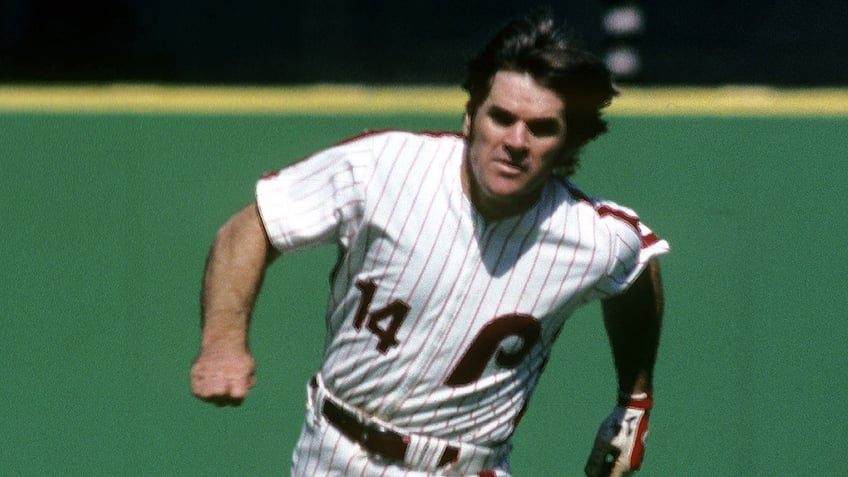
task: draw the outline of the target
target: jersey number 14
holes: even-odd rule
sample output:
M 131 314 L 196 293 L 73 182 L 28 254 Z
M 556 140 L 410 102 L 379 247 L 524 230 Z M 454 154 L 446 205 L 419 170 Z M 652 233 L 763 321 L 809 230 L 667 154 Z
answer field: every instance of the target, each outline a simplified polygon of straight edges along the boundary
M 444 383 L 454 387 L 470 384 L 480 378 L 486 367 L 493 358 L 499 367 L 511 369 L 517 367 L 539 339 L 541 328 L 538 320 L 527 314 L 511 313 L 493 319 L 483 327 Z M 359 331 L 364 326 L 378 338 L 377 350 L 385 354 L 393 347 L 398 346 L 397 334 L 399 329 L 410 311 L 410 306 L 400 300 L 395 300 L 384 307 L 368 312 L 378 286 L 373 280 L 365 281 L 356 281 L 356 286 L 362 294 L 352 325 Z M 508 350 L 501 344 L 509 337 L 520 337 L 520 345 Z

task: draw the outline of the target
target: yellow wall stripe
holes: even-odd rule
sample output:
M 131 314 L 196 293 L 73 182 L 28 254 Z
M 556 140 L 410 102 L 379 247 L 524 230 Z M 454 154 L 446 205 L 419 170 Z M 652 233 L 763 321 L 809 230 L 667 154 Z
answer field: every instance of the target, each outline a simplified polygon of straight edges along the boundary
M 836 116 L 848 115 L 848 89 L 836 88 L 794 89 L 781 89 L 762 87 L 727 86 L 711 88 L 657 88 L 623 89 L 621 96 L 615 100 L 609 112 L 619 114 L 646 115 L 791 115 Z
M 265 87 L 160 86 L 143 85 L 114 85 L 106 86 L 38 87 L 0 87 L 0 110 L 10 111 L 79 112 L 105 112 L 166 113 L 172 112 L 205 113 L 251 113 L 310 114 L 423 112 L 428 113 L 460 112 L 464 103 L 464 95 L 460 89 L 432 87 L 426 88 L 339 86 Z
M 346 85 L 327 85 L 284 87 L 233 87 L 134 85 L 111 85 L 69 86 L 0 86 L 0 112 L 141 113 L 187 113 L 208 114 L 235 113 L 258 114 L 375 114 L 406 113 L 461 114 L 466 97 L 462 89 L 450 87 L 373 87 Z M 848 88 L 784 89 L 761 87 L 728 86 L 711 88 L 678 87 L 648 88 L 625 87 L 608 112 L 614 115 L 772 115 L 848 116 Z

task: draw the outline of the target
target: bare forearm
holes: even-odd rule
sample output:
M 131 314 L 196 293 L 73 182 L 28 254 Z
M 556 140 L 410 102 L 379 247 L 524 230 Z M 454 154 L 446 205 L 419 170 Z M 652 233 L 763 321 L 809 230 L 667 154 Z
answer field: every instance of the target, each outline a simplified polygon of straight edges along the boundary
M 652 261 L 643 273 L 626 293 L 621 296 L 604 301 L 603 306 L 605 326 L 608 334 L 618 377 L 620 391 L 627 393 L 649 392 L 653 387 L 653 372 L 659 343 L 664 304 L 662 284 L 658 262 Z
M 254 373 L 254 360 L 248 348 L 248 328 L 250 316 L 267 267 L 276 256 L 267 240 L 257 207 L 252 204 L 231 218 L 219 231 L 208 257 L 203 281 L 202 302 L 202 321 L 203 329 L 201 349 L 191 369 L 191 390 L 198 398 L 220 405 L 239 405 L 255 382 Z
M 210 346 L 231 346 L 246 347 L 249 321 L 264 275 L 265 268 L 275 256 L 266 237 L 254 203 L 235 215 L 219 230 L 207 260 L 203 282 L 202 299 L 202 320 L 203 328 L 202 345 L 204 349 Z

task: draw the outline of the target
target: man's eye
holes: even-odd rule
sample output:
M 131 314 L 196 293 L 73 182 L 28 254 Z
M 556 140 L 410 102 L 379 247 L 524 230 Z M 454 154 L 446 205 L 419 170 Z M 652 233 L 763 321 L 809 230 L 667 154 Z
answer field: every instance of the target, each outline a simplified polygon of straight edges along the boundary
M 560 133 L 560 126 L 559 122 L 552 120 L 542 120 L 538 121 L 532 121 L 528 123 L 528 128 L 534 136 L 554 136 Z
M 508 126 L 514 122 L 514 117 L 510 114 L 504 111 L 495 109 L 489 112 L 489 117 L 497 124 L 503 126 Z

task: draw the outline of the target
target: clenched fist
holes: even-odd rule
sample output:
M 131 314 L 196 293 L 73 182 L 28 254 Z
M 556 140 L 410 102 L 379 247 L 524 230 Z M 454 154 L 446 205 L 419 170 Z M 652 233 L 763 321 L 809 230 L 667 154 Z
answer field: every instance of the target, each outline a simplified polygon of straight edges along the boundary
M 191 370 L 191 389 L 193 394 L 200 399 L 221 406 L 237 406 L 241 404 L 248 392 L 255 385 L 255 378 L 254 374 L 255 362 L 253 356 L 246 350 L 229 350 L 225 351 L 217 350 L 208 351 L 203 350 L 196 359 Z

